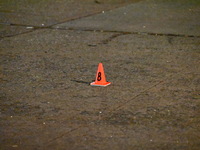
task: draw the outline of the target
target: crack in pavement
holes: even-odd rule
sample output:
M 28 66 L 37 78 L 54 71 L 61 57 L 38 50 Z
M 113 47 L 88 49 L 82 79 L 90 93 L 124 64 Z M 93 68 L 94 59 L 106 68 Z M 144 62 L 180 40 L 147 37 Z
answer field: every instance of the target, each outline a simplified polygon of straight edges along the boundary
M 4 36 L 0 38 L 0 40 L 7 37 L 13 37 L 15 36 L 24 34 L 36 31 L 36 30 L 43 29 L 59 30 L 74 31 L 81 31 L 96 32 L 103 33 L 101 32 L 110 33 L 117 33 L 109 38 L 104 40 L 98 44 L 106 44 L 113 39 L 119 36 L 127 34 L 140 35 L 147 35 L 158 36 L 175 37 L 185 37 L 200 38 L 200 36 L 192 35 L 177 34 L 173 34 L 169 33 L 169 34 L 162 33 L 144 32 L 127 32 L 123 31 L 107 30 L 84 29 L 74 28 L 63 28 L 53 27 L 58 24 L 56 24 L 48 26 L 36 26 L 20 24 L 6 23 L 0 23 L 1 24 L 7 25 L 10 26 L 24 27 L 29 28 L 27 27 L 31 27 L 33 28 L 29 31 L 12 35 Z M 171 39 L 169 39 L 170 44 L 171 43 Z M 62 23 L 57 23 L 60 24 Z M 85 17 L 87 17 L 86 15 Z M 69 21 L 71 21 L 70 19 Z
M 101 41 L 99 44 L 107 44 L 113 40 L 114 39 L 122 35 L 125 35 L 125 33 L 116 33 L 118 34 L 114 34 L 108 38 Z
M 82 31 L 99 32 L 114 33 L 118 33 L 117 35 L 113 35 L 110 39 L 106 39 L 104 40 L 100 43 L 98 44 L 106 44 L 112 39 L 124 34 L 128 34 L 143 35 L 163 36 L 172 37 L 185 37 L 200 38 L 200 36 L 196 35 L 187 35 L 183 34 L 161 33 L 146 32 L 132 31 L 131 32 L 115 30 L 110 30 L 88 29 L 77 28 L 69 27 L 71 28 L 54 27 L 55 26 L 64 23 L 72 21 L 77 20 L 91 16 L 102 13 L 100 12 L 96 12 L 98 13 L 95 13 L 80 17 L 76 17 L 71 19 L 47 26 L 43 26 L 27 25 L 23 24 L 7 23 L 0 23 L 1 25 L 14 26 L 21 27 L 25 27 L 27 28 L 30 27 L 34 28 L 30 30 L 25 32 L 12 35 L 9 35 L 1 37 L 0 38 L 1 39 L 8 37 L 13 37 L 15 36 L 24 34 L 28 33 L 33 32 L 39 29 L 45 29 L 60 30 L 64 30 L 69 31 L 67 30 L 78 31 Z M 171 43 L 171 39 L 169 39 L 170 44 Z M 115 7 L 114 9 L 116 9 Z
M 146 92 L 157 86 L 161 84 L 164 84 L 170 81 L 167 80 L 171 78 L 176 75 L 178 74 L 172 74 L 170 75 L 164 79 L 161 80 L 149 87 L 140 92 L 134 96 L 130 99 L 125 101 L 122 102 L 124 103 L 118 104 L 117 104 L 112 108 L 111 108 L 109 112 L 109 107 L 107 107 L 106 109 L 108 108 L 108 111 L 105 113 L 104 113 L 100 116 L 100 120 L 104 120 L 104 118 L 111 117 L 113 114 L 115 112 L 126 105 L 131 101 L 142 95 Z M 47 146 L 51 143 L 65 136 L 66 136 L 72 132 L 84 127 L 87 127 L 88 125 L 89 124 L 85 124 L 83 125 L 81 124 L 77 127 L 73 128 L 70 130 L 57 136 L 56 137 L 51 139 L 47 142 L 46 141 L 45 146 Z M 184 74 L 189 74 L 192 72 L 187 72 Z M 71 118 L 74 118 L 76 116 L 77 116 L 77 115 L 78 114 L 74 115 L 75 116 Z M 106 114 L 107 115 L 102 115 L 105 114 Z M 199 74 L 198 72 L 197 75 Z
M 132 98 L 129 100 L 127 100 L 123 103 L 119 105 L 120 104 L 115 104 L 118 105 L 112 108 L 114 109 L 112 109 L 105 114 L 109 114 L 110 117 L 111 115 L 112 117 L 112 114 L 120 108 L 124 106 L 130 102 L 131 101 L 140 96 L 146 92 L 150 90 L 158 85 L 162 84 L 166 82 L 168 78 L 170 78 L 174 75 L 172 75 L 168 77 L 163 80 L 161 80 L 155 84 L 147 88 L 140 92 Z M 74 128 L 73 128 L 70 130 L 54 138 L 49 140 L 49 141 L 45 143 L 45 146 L 47 146 L 51 143 L 69 134 L 70 133 L 79 129 L 87 126 L 87 124 L 83 125 L 81 123 L 78 127 Z M 100 116 L 100 120 L 103 120 L 103 118 L 107 118 L 108 116 L 108 115 L 103 115 L 105 116 Z M 73 115 L 76 116 L 78 115 Z
M 17 36 L 20 35 L 28 33 L 33 32 L 39 29 L 53 29 L 53 25 L 54 26 L 64 23 L 72 21 L 77 20 L 88 17 L 102 13 L 102 11 L 99 11 L 97 12 L 83 16 L 75 17 L 71 17 L 73 18 L 67 19 L 65 20 L 51 25 L 45 26 L 38 26 L 32 25 L 20 24 L 10 23 L 4 22 L 0 22 L 0 25 L 16 26 L 21 27 L 32 27 L 34 28 L 30 31 L 28 31 L 21 33 L 10 35 L 5 36 L 1 37 L 0 36 L 0 40 L 4 38 Z M 116 6 L 116 7 L 105 10 L 103 11 L 108 11 L 113 10 L 118 8 L 123 7 L 127 5 L 128 5 L 127 3 L 126 5 L 118 6 Z M 12 12 L 10 13 L 14 13 L 16 12 Z M 38 15 L 33 15 L 36 16 Z

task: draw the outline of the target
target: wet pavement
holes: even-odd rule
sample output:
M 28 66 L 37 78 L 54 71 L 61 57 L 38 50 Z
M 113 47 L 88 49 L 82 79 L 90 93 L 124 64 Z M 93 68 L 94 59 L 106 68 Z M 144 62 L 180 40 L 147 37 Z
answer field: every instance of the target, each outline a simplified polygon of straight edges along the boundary
M 82 2 L 77 0 L 65 1 L 60 0 L 26 1 L 22 0 L 18 2 L 10 1 L 2 1 L 0 6 L 1 18 L 0 33 L 1 69 L 0 132 L 0 149 L 5 150 L 16 149 L 25 150 L 35 149 L 70 150 L 107 149 L 125 150 L 129 149 L 144 150 L 167 150 L 171 149 L 182 150 L 196 150 L 200 149 L 199 131 L 200 113 L 199 109 L 200 105 L 200 40 L 199 23 L 200 3 L 194 0 L 190 1 L 172 0 L 164 1 L 160 0 L 136 1 L 89 0 Z M 96 69 L 99 62 L 103 62 L 107 80 L 113 84 L 106 87 L 93 87 L 89 85 L 95 78 Z

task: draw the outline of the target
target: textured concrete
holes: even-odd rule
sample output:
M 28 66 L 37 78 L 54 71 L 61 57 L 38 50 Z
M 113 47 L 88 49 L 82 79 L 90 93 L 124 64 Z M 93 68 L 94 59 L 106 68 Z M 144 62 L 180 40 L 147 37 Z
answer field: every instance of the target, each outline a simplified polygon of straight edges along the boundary
M 85 1 L 79 0 L 17 0 L 19 1 L 13 0 L 0 0 L 0 37 L 10 36 L 28 32 L 30 31 L 30 28 L 26 31 L 28 27 L 36 27 L 34 28 L 43 27 L 49 27 L 53 25 L 72 20 L 87 16 L 93 15 L 99 13 L 103 11 L 112 9 L 123 6 L 127 4 L 140 1 L 141 0 L 128 0 L 124 1 L 120 0 L 107 0 L 109 1 L 101 0 L 97 1 L 91 0 L 83 0 Z
M 200 3 L 186 0 L 182 1 L 173 1 L 149 0 L 147 1 L 142 1 L 136 4 L 132 4 L 128 6 L 120 8 L 114 10 L 106 11 L 103 13 L 96 15 L 65 23 L 55 26 L 58 28 L 66 28 L 81 29 L 100 30 L 113 31 L 136 32 L 154 33 L 161 34 L 165 34 L 186 35 L 200 36 Z
M 137 1 L 125 1 L 127 2 L 108 0 L 89 1 L 84 4 L 79 1 L 52 1 L 46 0 L 33 4 L 33 0 L 28 0 L 23 4 L 20 0 L 15 6 L 4 2 L 5 10 L 15 7 L 19 9 L 26 9 L 25 4 L 40 16 L 36 17 L 29 17 L 31 24 L 26 24 L 21 17 L 15 18 L 20 24 L 14 24 L 13 17 L 8 17 L 9 23 L 1 22 L 0 55 L 1 66 L 0 71 L 0 146 L 0 150 L 95 150 L 199 150 L 200 146 L 199 133 L 200 111 L 200 38 L 193 32 L 198 28 L 190 29 L 194 24 L 184 21 L 184 9 L 192 8 L 192 17 L 199 8 L 198 1 L 188 1 L 189 3 L 178 5 L 181 0 L 176 2 L 168 0 L 165 4 L 161 1 L 147 1 L 135 3 Z M 129 10 L 134 7 L 139 9 L 133 13 L 140 18 L 144 17 L 145 10 L 151 11 L 157 18 L 145 18 L 152 21 L 151 31 L 144 28 L 134 28 L 131 19 L 125 23 L 126 18 L 133 18 L 133 14 L 127 14 L 116 23 L 115 17 L 111 29 L 107 24 L 101 28 L 96 28 L 95 24 L 109 23 L 109 17 L 116 15 L 122 10 Z M 162 30 L 154 20 L 162 20 L 162 15 L 157 14 L 158 9 L 148 9 L 155 3 L 162 7 L 158 10 L 162 12 L 171 10 L 179 16 L 175 20 L 179 22 L 185 22 L 182 27 L 168 21 Z M 95 79 L 96 68 L 99 62 L 103 62 L 107 80 L 113 84 L 106 87 L 93 87 L 88 84 Z M 50 12 L 54 15 L 48 18 L 51 24 L 40 26 L 40 19 L 46 16 L 36 8 L 45 8 L 45 6 L 52 6 L 45 11 Z M 99 15 L 89 7 L 88 3 L 102 7 L 109 4 L 112 8 L 121 7 L 102 14 L 103 8 Z M 66 10 L 55 11 L 50 8 L 55 7 L 58 2 L 61 4 L 72 3 Z M 63 16 L 54 23 L 55 17 L 71 9 L 73 14 L 70 18 Z M 168 32 L 167 24 L 172 27 L 177 33 Z M 81 5 L 77 15 L 74 9 L 75 5 Z M 91 17 L 82 18 L 86 9 Z M 92 27 L 90 19 L 98 18 Z M 145 20 L 140 19 L 137 23 L 148 24 Z M 83 24 L 83 20 L 88 20 L 87 27 Z M 63 20 L 69 20 L 64 24 L 58 24 Z M 185 20 L 192 19 L 185 15 Z M 132 32 L 118 32 L 123 31 L 129 30 Z M 73 22 L 73 26 L 66 27 Z M 113 27 L 120 27 L 118 31 Z M 145 30 L 146 34 L 139 34 Z M 105 20 L 100 19 L 104 15 Z M 119 26 L 120 23 L 127 26 Z M 152 34 L 155 30 L 158 34 Z M 131 2 L 133 4 L 124 6 Z M 142 10 L 138 8 L 149 8 Z M 71 20 L 77 18 L 75 22 Z

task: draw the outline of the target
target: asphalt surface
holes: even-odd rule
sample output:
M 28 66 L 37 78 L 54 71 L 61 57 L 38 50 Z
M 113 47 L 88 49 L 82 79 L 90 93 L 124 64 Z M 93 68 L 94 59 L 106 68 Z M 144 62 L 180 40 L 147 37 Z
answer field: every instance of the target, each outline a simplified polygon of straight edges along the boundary
M 164 2 L 160 0 L 154 1 L 141 1 L 137 3 L 131 4 L 127 6 L 112 10 L 104 11 L 100 14 L 72 21 L 57 25 L 56 27 L 59 28 L 71 29 L 96 30 L 115 31 L 128 32 L 147 33 L 162 34 L 183 35 L 200 36 L 200 30 L 199 5 L 190 2 L 185 0 L 181 1 Z
M 91 150 L 95 149 L 104 150 L 187 150 L 200 150 L 200 144 L 200 91 L 200 22 L 199 18 L 200 10 L 200 3 L 196 0 L 145 0 L 129 0 L 125 1 L 119 0 L 95 0 L 88 0 L 84 1 L 76 0 L 65 1 L 61 0 L 40 0 L 35 1 L 31 0 L 10 1 L 2 0 L 0 4 L 0 39 L 1 67 L 0 132 L 0 149 L 5 150 L 15 149 L 24 150 L 40 149 L 49 150 Z M 97 67 L 99 62 L 103 63 L 107 80 L 112 84 L 106 87 L 93 87 L 89 85 L 95 78 Z

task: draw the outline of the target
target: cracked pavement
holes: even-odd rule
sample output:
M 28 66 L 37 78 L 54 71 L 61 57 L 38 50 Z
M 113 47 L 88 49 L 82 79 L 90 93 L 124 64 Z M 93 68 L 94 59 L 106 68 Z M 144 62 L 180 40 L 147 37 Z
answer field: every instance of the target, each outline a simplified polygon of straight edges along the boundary
M 2 0 L 0 4 L 0 39 L 1 65 L 0 134 L 0 149 L 5 150 L 15 149 L 24 150 L 40 149 L 51 150 L 91 150 L 95 149 L 104 150 L 112 149 L 117 150 L 167 150 L 171 149 L 182 150 L 198 150 L 200 146 L 199 134 L 200 126 L 200 85 L 200 21 L 198 16 L 200 12 L 200 3 L 196 0 L 167 0 L 129 0 L 125 1 L 119 0 L 87 0 L 83 2 L 79 0 L 35 0 L 10 1 Z M 89 85 L 95 78 L 96 69 L 99 62 L 103 62 L 107 80 L 113 84 L 106 87 L 93 87 Z

